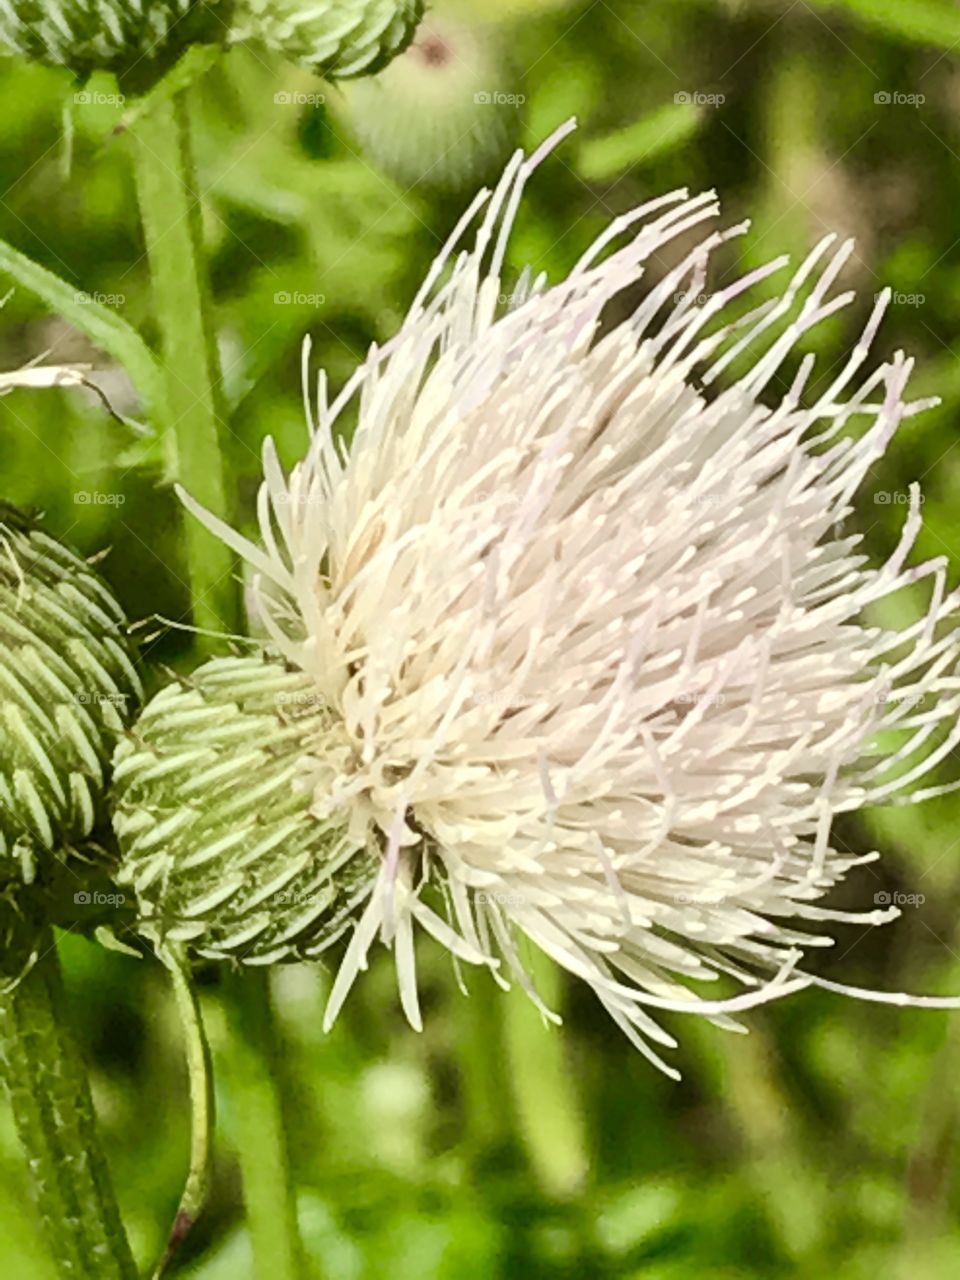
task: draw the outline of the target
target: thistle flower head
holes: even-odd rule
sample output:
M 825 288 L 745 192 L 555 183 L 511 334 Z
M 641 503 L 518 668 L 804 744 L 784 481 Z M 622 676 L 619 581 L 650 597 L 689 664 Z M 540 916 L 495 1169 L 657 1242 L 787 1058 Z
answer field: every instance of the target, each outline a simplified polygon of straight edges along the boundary
M 6 506 L 0 508 L 0 696 L 0 884 L 32 879 L 39 859 L 87 839 L 102 814 L 106 770 L 116 739 L 140 698 L 141 689 L 122 613 L 108 587 L 90 565 L 65 546 L 42 533 L 18 511 Z
M 289 58 L 333 78 L 344 78 L 376 73 L 408 45 L 423 14 L 423 0 L 237 0 L 231 35 L 236 41 L 254 39 Z
M 156 943 L 186 945 L 197 955 L 262 964 L 317 955 L 348 927 L 356 900 L 368 894 L 379 863 L 365 835 L 353 840 L 339 815 L 320 823 L 310 815 L 310 795 L 298 779 L 304 760 L 337 755 L 337 726 L 308 676 L 259 657 L 207 661 L 186 681 L 168 686 L 148 703 L 132 731 L 118 746 L 114 763 L 113 820 L 122 855 L 118 881 L 135 889 L 142 932 Z
M 587 984 L 643 1053 L 672 1042 L 653 1017 L 657 1009 L 689 1010 L 717 1019 L 815 981 L 798 967 L 805 947 L 825 941 L 810 925 L 850 918 L 822 900 L 860 861 L 830 840 L 833 815 L 895 798 L 923 798 L 922 781 L 959 739 L 956 618 L 960 595 L 946 591 L 944 563 L 906 564 L 920 527 L 919 493 L 913 492 L 899 545 L 886 564 L 871 564 L 845 524 L 855 494 L 901 424 L 926 406 L 906 398 L 912 362 L 901 353 L 870 369 L 867 356 L 888 298 L 882 295 L 850 357 L 813 388 L 814 356 L 791 363 L 808 332 L 852 300 L 833 286 L 853 247 L 826 238 L 786 280 L 780 297 L 743 308 L 755 287 L 786 265 L 781 259 L 704 293 L 710 255 L 743 228 L 711 230 L 720 210 L 714 194 L 669 193 L 615 220 L 561 282 L 525 274 L 504 305 L 504 254 L 522 189 L 542 154 L 512 159 L 496 192 L 478 197 L 428 276 L 396 338 L 370 356 L 332 404 L 321 380 L 307 456 L 286 476 L 267 441 L 256 544 L 185 501 L 256 569 L 259 607 L 277 650 L 308 678 L 336 719 L 337 757 L 303 759 L 315 817 L 375 832 L 383 856 L 330 995 L 329 1024 L 378 938 L 394 947 L 402 1004 L 418 1025 L 413 926 L 418 923 L 461 957 L 528 984 L 517 949 L 522 934 Z M 672 244 L 680 257 L 615 328 L 601 324 L 606 308 Z M 908 586 L 927 588 L 927 614 L 901 631 L 874 625 L 868 611 Z M 743 995 L 711 1001 L 703 985 L 726 974 L 744 985 Z M 358 423 L 348 451 L 335 434 L 350 410 Z M 854 918 L 877 925 L 896 913 L 871 909 Z M 469 225 L 479 221 L 472 249 L 459 248 Z
M 218 11 L 225 13 L 229 7 L 225 0 L 0 0 L 0 44 L 34 61 L 63 66 L 84 77 L 97 70 L 112 71 L 122 75 L 132 72 L 145 81 L 158 74 L 192 41 L 220 41 L 225 33 L 224 20 Z

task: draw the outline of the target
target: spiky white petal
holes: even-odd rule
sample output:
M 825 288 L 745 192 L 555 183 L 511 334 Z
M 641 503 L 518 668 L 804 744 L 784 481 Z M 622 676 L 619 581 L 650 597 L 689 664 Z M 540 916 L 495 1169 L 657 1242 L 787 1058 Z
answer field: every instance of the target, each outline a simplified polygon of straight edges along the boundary
M 39 389 L 46 389 L 58 387 L 73 387 L 83 385 L 92 366 L 86 365 L 40 365 L 41 356 L 18 369 L 0 372 L 0 395 L 5 395 L 16 388 Z M 0 309 L 8 302 L 13 292 L 12 289 L 0 299 Z
M 48 389 L 58 387 L 74 387 L 83 385 L 90 366 L 45 366 L 29 365 L 19 369 L 0 373 L 0 396 L 16 388 L 37 389 Z
M 672 1043 L 648 1011 L 681 1008 L 719 1020 L 813 981 L 797 969 L 804 946 L 827 943 L 808 924 L 851 918 L 818 902 L 861 861 L 830 843 L 833 815 L 910 793 L 960 739 L 956 592 L 946 592 L 944 562 L 906 565 L 922 522 L 914 488 L 899 548 L 885 565 L 874 567 L 843 528 L 854 495 L 902 422 L 930 404 L 905 398 L 912 362 L 901 353 L 869 372 L 864 364 L 889 296 L 884 293 L 846 364 L 814 395 L 812 355 L 782 379 L 806 333 L 852 300 L 832 290 L 852 247 L 826 238 L 790 278 L 781 297 L 728 320 L 733 302 L 785 262 L 783 258 L 703 297 L 709 256 L 743 228 L 707 230 L 720 211 L 714 194 L 670 193 L 615 221 L 563 282 L 525 276 L 506 311 L 500 304 L 505 248 L 524 184 L 546 148 L 529 159 L 514 157 L 496 191 L 478 197 L 433 268 L 396 338 L 370 356 L 332 405 L 321 381 L 309 452 L 286 478 L 267 440 L 258 547 L 185 501 L 253 564 L 259 608 L 274 644 L 308 674 L 342 719 L 348 744 L 304 763 L 320 817 L 341 808 L 381 833 L 384 865 L 335 982 L 326 1021 L 333 1019 L 377 936 L 395 947 L 403 1007 L 418 1026 L 412 937 L 416 921 L 464 958 L 501 967 L 529 987 L 515 943 L 521 933 L 591 987 L 636 1046 L 662 1065 L 648 1042 Z M 695 242 L 622 324 L 604 332 L 603 311 L 667 244 Z M 872 605 L 919 581 L 930 587 L 927 615 L 905 631 L 887 632 L 865 620 Z M 738 998 L 706 1001 L 688 984 L 731 974 L 749 989 Z M 427 907 L 420 891 L 431 878 L 442 884 L 449 924 Z M 897 914 L 888 908 L 855 917 L 877 925 Z M 357 424 L 349 451 L 338 434 L 354 414 Z M 472 249 L 459 248 L 468 226 L 480 219 Z M 886 733 L 897 731 L 898 751 L 880 749 Z

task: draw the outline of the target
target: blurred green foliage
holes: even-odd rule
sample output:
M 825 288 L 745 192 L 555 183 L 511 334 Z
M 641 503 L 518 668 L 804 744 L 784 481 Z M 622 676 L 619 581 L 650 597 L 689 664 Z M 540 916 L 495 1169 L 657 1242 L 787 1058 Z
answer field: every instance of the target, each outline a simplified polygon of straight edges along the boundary
M 421 939 L 426 1032 L 409 1032 L 398 1009 L 389 958 L 381 956 L 329 1038 L 319 1032 L 326 972 L 294 967 L 276 974 L 290 1125 L 303 1228 L 315 1274 L 341 1280 L 821 1280 L 946 1280 L 960 1273 L 958 1152 L 960 1019 L 806 995 L 748 1016 L 749 1037 L 672 1017 L 685 1082 L 677 1087 L 653 1073 L 584 992 L 544 973 L 566 1015 L 563 1032 L 545 1029 L 523 999 L 474 976 L 464 1000 L 444 956 Z M 918 356 L 917 395 L 940 394 L 942 404 L 906 426 L 862 499 L 859 520 L 871 555 L 895 544 L 908 482 L 920 479 L 926 498 L 922 552 L 960 562 L 958 427 L 960 298 L 960 8 L 946 0 L 520 0 L 456 6 L 464 20 L 503 26 L 512 61 L 491 93 L 524 94 L 524 138 L 533 143 L 573 113 L 582 129 L 538 174 L 521 217 L 510 260 L 559 276 L 610 217 L 672 186 L 719 187 L 730 224 L 751 215 L 753 232 L 729 248 L 721 273 L 808 248 L 829 229 L 857 235 L 858 252 L 847 274 L 862 300 L 815 337 L 824 375 L 849 347 L 883 283 L 897 291 L 878 349 L 908 348 Z M 311 335 L 314 361 L 338 387 L 368 346 L 389 336 L 463 201 L 389 183 L 356 152 L 336 89 L 242 48 L 221 59 L 192 91 L 202 202 L 231 414 L 229 453 L 235 519 L 252 524 L 260 442 L 271 433 L 289 464 L 304 444 L 300 343 Z M 4 60 L 0 68 L 0 236 L 73 287 L 76 319 L 90 297 L 156 341 L 128 145 L 111 81 L 94 79 L 81 103 L 65 74 Z M 16 393 L 0 403 L 2 497 L 44 510 L 50 530 L 89 552 L 111 548 L 103 568 L 132 617 L 188 618 L 179 521 L 163 449 L 77 393 Z M 69 935 L 62 947 L 76 1026 L 92 1064 L 106 1139 L 135 1249 L 144 1260 L 158 1251 L 179 1194 L 187 1142 L 186 1087 L 173 1008 L 158 965 L 109 953 Z M 885 931 L 848 927 L 818 964 L 833 977 L 891 990 L 960 991 L 960 799 L 947 798 L 839 824 L 837 840 L 887 855 L 844 889 L 837 905 L 862 906 L 883 891 L 925 896 Z M 234 1152 L 237 1131 L 218 974 L 201 972 L 221 1091 L 221 1153 L 211 1207 L 184 1251 L 178 1273 L 199 1280 L 243 1280 L 252 1275 Z M 109 352 L 19 287 L 1 314 L 0 369 L 49 350 L 51 360 L 85 359 L 119 415 L 150 423 Z M 9 1117 L 0 1111 L 0 1269 L 10 1277 L 47 1278 Z M 158 626 L 152 655 L 175 666 L 191 661 L 189 632 Z

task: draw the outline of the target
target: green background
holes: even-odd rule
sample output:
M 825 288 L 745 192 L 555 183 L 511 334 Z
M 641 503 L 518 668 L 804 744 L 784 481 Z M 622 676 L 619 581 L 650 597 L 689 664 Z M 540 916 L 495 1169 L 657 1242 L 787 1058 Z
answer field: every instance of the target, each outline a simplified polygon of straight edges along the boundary
M 955 1174 L 960 1106 L 960 1015 L 888 1009 L 812 993 L 746 1016 L 751 1035 L 733 1036 L 690 1019 L 664 1019 L 679 1039 L 680 1086 L 661 1078 L 629 1047 L 587 992 L 542 973 L 566 1016 L 563 1030 L 547 1030 L 522 997 L 474 977 L 464 1000 L 444 954 L 420 938 L 425 1033 L 409 1031 L 398 1008 L 389 956 L 380 955 L 330 1037 L 319 1030 L 328 972 L 293 966 L 273 975 L 283 1041 L 282 1064 L 302 1222 L 315 1274 L 342 1280 L 483 1280 L 527 1278 L 938 1280 L 960 1274 L 960 1192 Z M 548 3 L 456 5 L 497 69 L 489 91 L 526 97 L 516 121 L 530 144 L 575 112 L 581 129 L 536 176 L 511 249 L 511 273 L 527 262 L 557 279 L 612 216 L 677 185 L 719 188 L 730 224 L 750 215 L 754 229 L 722 258 L 719 275 L 789 252 L 800 256 L 830 229 L 858 237 L 847 279 L 861 299 L 813 338 L 825 372 L 846 352 L 884 283 L 897 291 L 876 354 L 907 348 L 918 357 L 917 395 L 940 394 L 943 405 L 906 425 L 859 500 L 858 520 L 871 556 L 891 551 L 905 509 L 897 496 L 918 479 L 926 496 L 920 552 L 960 563 L 958 416 L 960 394 L 960 8 L 943 0 L 657 0 Z M 287 464 L 303 447 L 299 349 L 306 333 L 336 388 L 373 341 L 389 337 L 468 193 L 394 183 L 358 150 L 340 94 L 292 67 L 241 48 L 226 56 L 192 92 L 202 207 L 231 414 L 228 461 L 235 521 L 251 527 L 262 437 L 272 433 Z M 115 130 L 124 110 L 106 100 L 77 104 L 65 72 L 0 62 L 0 236 L 156 340 L 132 175 L 130 138 Z M 163 481 L 161 452 L 79 393 L 18 391 L 0 402 L 1 496 L 45 511 L 47 528 L 89 553 L 110 548 L 102 567 L 131 617 L 189 618 L 178 506 Z M 76 1030 L 91 1063 L 105 1137 L 134 1248 L 145 1261 L 159 1252 L 183 1179 L 188 1119 L 179 1030 L 160 966 L 106 952 L 71 934 L 61 944 Z M 831 977 L 890 990 L 960 992 L 960 798 L 838 822 L 837 841 L 886 855 L 843 887 L 837 906 L 870 907 L 878 891 L 923 896 L 886 930 L 836 926 L 837 946 L 816 962 Z M 218 1069 L 221 1135 L 213 1198 L 175 1273 L 201 1280 L 242 1280 L 251 1275 L 234 1150 L 243 1124 L 231 1095 L 230 1048 L 217 970 L 199 974 Z M 48 350 L 50 361 L 91 360 L 96 381 L 123 414 L 139 411 L 121 371 L 21 287 L 0 314 L 0 370 Z M 46 1278 L 10 1117 L 0 1110 L 0 1271 L 13 1277 Z M 151 655 L 176 667 L 192 662 L 190 633 L 157 625 Z M 424 171 L 431 168 L 440 103 L 422 109 Z M 326 103 L 277 104 L 275 94 L 322 94 Z M 87 87 L 107 100 L 116 88 L 106 78 Z M 69 103 L 74 143 L 69 155 L 62 114 Z

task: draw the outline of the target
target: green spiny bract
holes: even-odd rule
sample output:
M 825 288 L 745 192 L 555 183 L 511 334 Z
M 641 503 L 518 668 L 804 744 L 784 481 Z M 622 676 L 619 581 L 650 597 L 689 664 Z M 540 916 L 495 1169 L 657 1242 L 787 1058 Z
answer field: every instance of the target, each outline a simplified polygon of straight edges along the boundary
M 123 614 L 111 591 L 91 566 L 70 549 L 41 532 L 24 515 L 7 506 L 0 508 L 0 884 L 19 878 L 29 884 L 43 859 L 85 842 L 102 816 L 107 769 L 117 738 L 136 709 L 142 693 Z
M 97 70 L 110 71 L 145 84 L 158 77 L 191 42 L 218 42 L 225 38 L 232 0 L 0 0 L 0 44 L 34 61 L 67 67 L 83 79 Z
M 300 782 L 302 759 L 327 750 L 335 737 L 334 720 L 308 677 L 262 657 L 210 659 L 185 680 L 169 685 L 151 700 L 117 751 L 114 763 L 114 827 L 121 850 L 118 884 L 132 887 L 137 900 L 140 932 L 157 945 L 179 944 L 199 956 L 262 964 L 317 955 L 353 922 L 356 903 L 368 893 L 379 862 L 375 849 L 348 834 L 345 823 L 311 815 L 311 796 Z
M 232 37 L 237 40 L 253 39 L 291 59 L 333 78 L 343 78 L 373 74 L 385 66 L 409 44 L 423 15 L 423 0 L 302 0 L 237 0 Z

